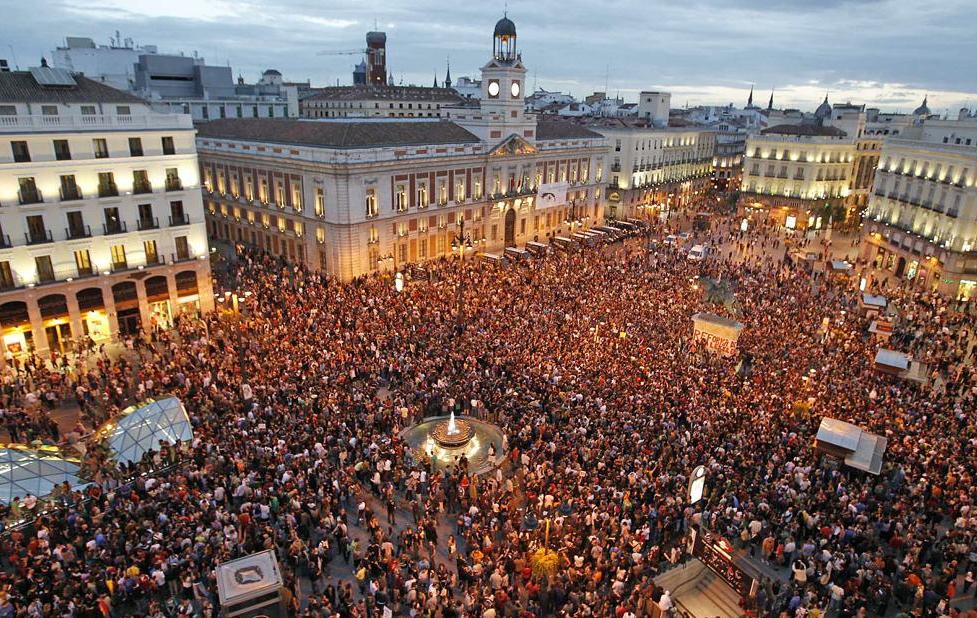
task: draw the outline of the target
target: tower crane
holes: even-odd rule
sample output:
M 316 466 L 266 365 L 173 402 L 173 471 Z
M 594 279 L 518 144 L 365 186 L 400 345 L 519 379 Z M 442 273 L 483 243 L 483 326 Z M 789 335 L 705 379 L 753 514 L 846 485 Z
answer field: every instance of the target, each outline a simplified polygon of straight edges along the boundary
M 356 49 L 354 50 L 325 50 L 317 52 L 316 56 L 337 55 L 350 55 L 367 54 L 369 50 L 363 49 Z

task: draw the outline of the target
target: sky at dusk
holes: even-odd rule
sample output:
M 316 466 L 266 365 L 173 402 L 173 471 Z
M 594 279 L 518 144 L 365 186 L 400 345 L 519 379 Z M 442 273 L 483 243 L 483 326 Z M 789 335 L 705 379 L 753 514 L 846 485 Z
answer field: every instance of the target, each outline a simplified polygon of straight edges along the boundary
M 927 93 L 934 113 L 977 105 L 977 37 L 973 37 L 973 0 L 710 0 L 695 2 L 665 0 L 509 0 L 508 15 L 517 24 L 519 48 L 529 72 L 529 84 L 582 96 L 604 88 L 633 102 L 644 89 L 671 91 L 673 107 L 702 104 L 744 104 L 752 82 L 756 88 L 755 102 L 765 105 L 773 87 L 777 106 L 813 109 L 828 91 L 831 102 L 863 103 L 890 111 L 911 111 Z M 317 51 L 358 49 L 374 25 L 387 32 L 388 65 L 397 82 L 431 85 L 436 74 L 441 81 L 449 55 L 453 77 L 474 76 L 490 55 L 492 27 L 504 11 L 504 2 L 452 2 L 425 0 L 194 0 L 35 0 L 7 3 L 0 33 L 0 55 L 23 68 L 36 65 L 68 36 L 88 36 L 105 45 L 116 30 L 140 44 L 156 44 L 161 52 L 198 52 L 210 64 L 229 65 L 251 83 L 267 68 L 278 68 L 289 81 L 311 79 L 314 85 L 349 84 L 357 55 L 317 55 Z

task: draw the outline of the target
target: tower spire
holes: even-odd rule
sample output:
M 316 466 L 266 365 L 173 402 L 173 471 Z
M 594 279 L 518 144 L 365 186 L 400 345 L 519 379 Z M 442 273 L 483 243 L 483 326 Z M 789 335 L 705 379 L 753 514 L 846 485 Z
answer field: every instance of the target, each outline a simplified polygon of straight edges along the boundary
M 771 92 L 768 104 L 768 110 L 773 110 L 774 100 L 774 89 L 772 89 Z
M 450 88 L 452 83 L 450 71 L 450 55 L 447 59 L 447 67 L 446 74 L 444 82 L 444 88 Z
M 438 82 L 436 72 L 436 70 L 435 69 L 434 76 L 434 81 L 433 86 L 434 88 L 438 88 Z
M 754 87 L 751 83 L 750 93 L 749 94 L 747 108 L 752 108 L 753 106 L 753 95 Z

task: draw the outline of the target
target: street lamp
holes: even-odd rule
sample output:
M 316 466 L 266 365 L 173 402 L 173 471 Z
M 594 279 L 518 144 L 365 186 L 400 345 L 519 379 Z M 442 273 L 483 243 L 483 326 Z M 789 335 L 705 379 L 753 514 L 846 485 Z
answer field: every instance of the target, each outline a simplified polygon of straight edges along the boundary
M 465 219 L 462 217 L 458 222 L 458 232 L 452 240 L 451 245 L 452 252 L 459 256 L 459 278 L 456 291 L 456 327 L 460 333 L 463 316 L 463 294 L 464 284 L 463 280 L 464 272 L 464 262 L 466 254 L 470 254 L 473 250 L 473 242 L 470 234 L 465 234 Z

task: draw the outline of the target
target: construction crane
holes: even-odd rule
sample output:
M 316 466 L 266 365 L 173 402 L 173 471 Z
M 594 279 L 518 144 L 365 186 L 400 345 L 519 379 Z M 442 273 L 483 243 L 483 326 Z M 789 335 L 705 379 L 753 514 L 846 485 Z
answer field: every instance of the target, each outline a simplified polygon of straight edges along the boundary
M 363 49 L 357 49 L 355 50 L 340 50 L 334 51 L 326 50 L 317 52 L 316 56 L 335 55 L 350 55 L 367 54 L 369 50 Z

